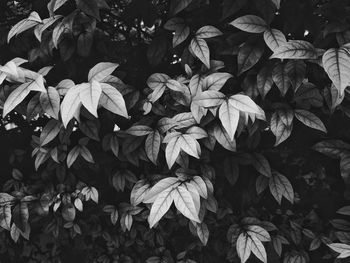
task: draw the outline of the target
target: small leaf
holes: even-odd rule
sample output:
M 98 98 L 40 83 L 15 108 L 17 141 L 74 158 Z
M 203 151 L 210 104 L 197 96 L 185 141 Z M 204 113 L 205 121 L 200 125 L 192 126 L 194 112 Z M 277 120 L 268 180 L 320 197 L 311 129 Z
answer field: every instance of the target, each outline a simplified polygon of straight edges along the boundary
M 197 30 L 196 35 L 197 38 L 204 38 L 202 39 L 210 38 L 222 35 L 223 33 L 219 30 L 216 28 L 212 26 L 204 26 Z
M 263 99 L 264 99 L 267 94 L 271 89 L 273 84 L 272 73 L 271 69 L 268 67 L 263 67 L 259 72 L 257 76 L 257 84 L 258 90 Z
M 253 156 L 253 163 L 252 163 L 255 169 L 261 174 L 267 177 L 271 177 L 271 169 L 269 163 L 265 157 L 261 154 L 257 153 L 254 153 Z
M 16 36 L 21 33 L 41 23 L 42 21 L 38 13 L 34 11 L 33 13 L 32 11 L 28 17 L 20 21 L 12 27 L 8 34 L 7 41 L 9 43 L 12 37 Z
M 301 85 L 305 77 L 306 69 L 306 65 L 303 61 L 299 60 L 289 60 L 285 66 L 285 70 L 291 82 L 294 89 L 295 90 L 297 90 Z
M 249 96 L 241 94 L 235 94 L 237 95 L 232 95 L 229 99 L 229 103 L 235 108 L 240 111 L 248 113 L 257 114 L 261 114 L 261 112 L 259 108 L 256 104 Z
M 310 112 L 305 110 L 304 110 L 299 109 L 295 110 L 295 117 L 304 124 L 309 127 L 315 129 L 322 131 L 326 133 L 327 133 L 327 130 L 322 122 L 317 116 Z
M 173 188 L 177 187 L 180 183 L 178 178 L 174 177 L 169 177 L 165 178 L 156 183 L 151 189 L 144 197 L 143 203 L 153 203 L 156 199 L 159 194 L 165 190 L 169 188 Z
M 230 139 L 230 137 L 224 128 L 218 125 L 216 125 L 214 129 L 214 135 L 216 140 L 227 150 L 235 152 L 236 150 L 236 142 L 234 139 Z
M 280 116 L 276 113 L 273 114 L 270 123 L 271 130 L 276 137 L 276 139 L 275 146 L 276 146 L 286 140 L 291 134 L 292 129 L 292 125 L 290 124 L 289 126 L 284 123 L 290 123 L 290 119 L 294 118 L 293 117 L 293 113 L 289 111 L 284 115 L 280 115 Z
M 200 223 L 202 224 L 197 224 L 196 227 L 197 234 L 199 238 L 204 246 L 207 244 L 209 237 L 209 231 L 207 225 L 204 223 Z
M 214 90 L 219 91 L 224 85 L 227 81 L 229 79 L 233 76 L 232 75 L 228 73 L 224 73 L 219 72 L 211 74 L 204 79 L 202 84 L 203 90 Z M 198 79 L 201 79 L 199 76 Z
M 247 15 L 238 18 L 232 22 L 230 24 L 243 31 L 251 33 L 262 33 L 269 28 L 265 21 L 261 18 L 257 16 L 253 15 Z

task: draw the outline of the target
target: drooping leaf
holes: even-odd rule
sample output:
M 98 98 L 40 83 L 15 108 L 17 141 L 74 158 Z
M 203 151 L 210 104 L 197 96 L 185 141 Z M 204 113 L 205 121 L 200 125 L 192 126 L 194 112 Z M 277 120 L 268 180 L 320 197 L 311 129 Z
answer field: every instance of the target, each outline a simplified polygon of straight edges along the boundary
M 191 194 L 183 185 L 179 185 L 179 186 L 175 188 L 172 194 L 173 194 L 174 203 L 177 209 L 178 210 L 186 217 L 198 223 L 200 223 L 200 219 L 199 219 L 195 205 Z
M 294 193 L 293 188 L 289 180 L 283 175 L 276 172 L 270 177 L 269 182 L 269 186 L 271 193 L 277 201 L 281 205 L 282 197 L 284 197 L 289 201 L 292 203 L 294 202 Z
M 205 40 L 201 38 L 195 38 L 197 37 L 193 38 L 190 44 L 190 46 L 191 50 L 196 57 L 208 68 L 210 68 L 210 51 L 208 46 Z
M 187 134 L 184 134 L 180 136 L 178 140 L 178 143 L 181 149 L 182 150 L 188 154 L 198 159 L 200 158 L 200 148 L 199 144 L 191 135 Z
M 122 95 L 117 89 L 110 85 L 105 83 L 101 83 L 102 91 L 100 99 L 99 104 L 106 109 L 118 115 L 128 118 L 128 115 L 124 99 Z
M 224 73 L 219 72 L 211 74 L 204 79 L 203 82 L 202 87 L 203 85 L 203 90 L 214 90 L 219 91 L 224 85 L 227 81 L 229 79 L 233 76 L 232 75 L 228 73 Z M 197 80 L 201 81 L 199 76 Z
M 315 129 L 322 131 L 326 133 L 327 133 L 327 130 L 323 123 L 317 116 L 310 112 L 305 110 L 304 110 L 299 109 L 295 110 L 295 117 L 304 124 L 309 127 Z
M 58 91 L 54 88 L 49 86 L 46 93 L 41 93 L 40 96 L 40 103 L 42 107 L 43 110 L 52 117 L 58 120 L 59 116 L 60 102 L 60 97 Z
M 259 72 L 257 76 L 257 84 L 258 90 L 263 99 L 271 89 L 273 84 L 272 74 L 272 70 L 268 67 L 263 67 Z
M 291 134 L 292 129 L 292 125 L 286 125 L 286 123 L 289 123 L 291 118 L 289 116 L 293 117 L 293 113 L 292 112 L 288 112 L 284 115 L 274 113 L 272 116 L 270 123 L 271 130 L 276 137 L 276 139 L 275 146 L 276 146 L 286 140 Z
M 204 222 L 200 224 L 197 224 L 196 226 L 197 234 L 203 245 L 206 245 L 208 241 L 209 237 L 209 231 L 207 226 Z
M 348 50 L 342 47 L 338 49 L 332 48 L 328 50 L 323 54 L 322 61 L 324 69 L 335 86 L 339 93 L 341 97 L 344 93 L 345 88 L 349 85 L 350 79 L 350 56 Z
M 236 247 L 237 253 L 240 259 L 241 259 L 241 263 L 245 263 L 248 259 L 250 256 L 252 248 L 252 240 L 249 235 L 245 233 L 241 233 L 238 238 L 236 243 Z
M 153 203 L 156 199 L 159 194 L 165 190 L 170 188 L 174 188 L 178 186 L 180 183 L 178 178 L 174 177 L 169 177 L 165 178 L 156 183 L 145 195 L 143 201 L 145 203 Z
M 40 135 L 40 145 L 43 146 L 51 141 L 57 136 L 60 131 L 61 127 L 61 123 L 53 119 L 46 124 L 42 131 Z
M 269 28 L 265 21 L 261 18 L 257 16 L 253 15 L 246 15 L 236 19 L 232 22 L 230 24 L 243 31 L 251 33 L 262 33 Z
M 214 129 L 214 135 L 216 140 L 227 150 L 235 152 L 236 150 L 236 142 L 234 139 L 230 139 L 230 137 L 229 135 L 224 128 L 218 125 L 216 125 Z
M 147 136 L 145 143 L 145 150 L 148 158 L 156 165 L 157 163 L 158 155 L 160 148 L 161 142 L 161 138 L 160 134 L 158 130 L 155 130 Z
M 258 41 L 253 43 L 251 42 L 247 42 L 239 49 L 237 58 L 238 70 L 237 74 L 239 75 L 253 67 L 260 59 L 262 56 L 264 52 L 264 46 L 262 42 Z
M 288 75 L 284 64 L 282 63 L 278 63 L 273 69 L 272 74 L 272 78 L 275 84 L 276 84 L 282 95 L 283 96 L 285 96 L 287 92 L 291 85 L 291 81 Z
M 147 85 L 153 90 L 154 90 L 160 87 L 165 87 L 167 82 L 170 78 L 168 75 L 160 73 L 153 73 L 147 80 Z
M 232 104 L 228 101 L 224 101 L 221 105 L 219 111 L 219 117 L 223 127 L 224 127 L 228 134 L 231 140 L 233 140 L 238 125 L 239 119 L 240 114 L 238 109 L 232 106 Z
M 71 119 L 74 117 L 76 112 L 80 109 L 81 103 L 79 94 L 81 88 L 89 88 L 89 83 L 84 83 L 75 86 L 69 89 L 64 98 L 61 104 L 61 116 L 63 124 L 66 128 Z
M 97 109 L 100 97 L 102 93 L 102 89 L 101 85 L 98 81 L 94 80 L 92 80 L 92 82 L 87 85 L 82 86 L 80 90 L 79 96 L 83 106 L 93 115 L 98 118 L 97 113 Z
M 30 14 L 28 17 L 20 21 L 12 27 L 8 34 L 7 38 L 7 42 L 9 43 L 12 37 L 16 36 L 21 33 L 41 23 L 42 21 L 38 13 L 34 11 L 30 13 Z
M 318 54 L 316 50 L 312 44 L 306 41 L 300 40 L 292 40 L 290 41 L 285 43 L 275 50 L 273 54 L 270 58 L 287 59 L 317 59 Z
M 174 197 L 173 192 L 178 188 L 173 189 L 175 188 L 168 187 L 170 188 L 167 188 L 157 195 L 155 200 L 151 208 L 150 214 L 148 218 L 148 221 L 151 229 L 158 222 L 169 209 L 174 199 Z
M 350 245 L 346 244 L 338 243 L 330 243 L 332 244 L 327 244 L 331 249 L 340 254 L 337 258 L 345 258 L 350 257 Z
M 241 94 L 237 94 L 231 96 L 228 101 L 233 107 L 240 111 L 248 113 L 257 114 L 261 114 L 260 108 L 256 105 L 256 104 L 249 96 Z
M 194 102 L 198 105 L 206 108 L 215 107 L 220 105 L 223 103 L 226 96 L 222 93 L 218 91 L 214 90 L 208 90 L 198 94 L 198 95 L 193 98 L 193 102 Z
M 306 65 L 303 61 L 299 60 L 291 60 L 287 62 L 285 66 L 285 70 L 289 78 L 294 89 L 295 90 L 297 90 L 299 88 L 303 81 L 305 77 L 306 69 Z

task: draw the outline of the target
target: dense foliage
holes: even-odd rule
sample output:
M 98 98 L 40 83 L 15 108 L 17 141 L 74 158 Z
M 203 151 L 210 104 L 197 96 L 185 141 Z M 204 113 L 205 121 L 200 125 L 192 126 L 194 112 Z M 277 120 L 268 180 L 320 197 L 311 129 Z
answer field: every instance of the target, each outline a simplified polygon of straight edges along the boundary
M 65 0 L 7 1 L 0 1 L 0 101 L 2 112 L 0 140 L 2 168 L 0 202 L 0 261 L 9 262 L 188 262 L 264 262 L 303 263 L 350 262 L 350 97 L 347 88 L 350 83 L 350 2 L 345 0 Z

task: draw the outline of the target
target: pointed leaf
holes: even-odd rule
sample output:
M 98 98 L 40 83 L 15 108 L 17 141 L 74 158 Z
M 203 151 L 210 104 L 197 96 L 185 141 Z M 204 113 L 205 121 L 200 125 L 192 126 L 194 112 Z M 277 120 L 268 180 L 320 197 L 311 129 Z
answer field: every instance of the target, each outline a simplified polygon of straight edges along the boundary
M 240 113 L 239 115 L 239 110 L 232 106 L 232 104 L 228 101 L 224 101 L 221 105 L 219 111 L 219 117 L 223 127 L 224 127 L 228 134 L 231 140 L 233 140 L 238 125 L 239 119 Z
M 246 15 L 241 17 L 240 17 L 235 20 L 232 22 L 230 24 L 243 31 L 251 33 L 262 33 L 269 28 L 265 21 L 261 18 L 257 16 L 253 15 Z
M 157 163 L 158 155 L 160 148 L 161 142 L 161 138 L 160 134 L 158 130 L 155 130 L 147 136 L 145 143 L 145 150 L 148 158 L 156 165 Z
M 52 117 L 58 120 L 59 116 L 60 102 L 60 97 L 58 91 L 54 88 L 49 86 L 46 93 L 41 93 L 40 96 L 40 103 L 44 111 Z
M 88 76 L 88 81 L 91 82 L 94 80 L 98 82 L 100 82 L 113 73 L 113 72 L 119 65 L 115 63 L 106 62 L 102 62 L 97 64 L 91 69 L 90 70 Z
M 189 191 L 182 185 L 180 185 L 174 189 L 173 194 L 174 203 L 177 209 L 178 210 L 186 217 L 196 222 L 200 223 L 200 219 L 199 219 L 193 199 Z
M 128 115 L 124 99 L 121 93 L 114 87 L 110 85 L 105 83 L 101 83 L 102 91 L 100 99 L 99 104 L 106 109 L 118 115 L 128 118 Z
M 306 41 L 300 40 L 292 40 L 282 45 L 274 51 L 273 55 L 269 58 L 288 59 L 317 59 L 318 54 L 316 50 L 312 44 Z
M 276 29 L 269 29 L 264 32 L 264 38 L 265 42 L 270 49 L 274 52 L 283 45 L 287 43 L 286 37 L 285 36 L 280 30 Z
M 209 69 L 210 67 L 210 53 L 209 48 L 205 40 L 201 38 L 195 38 L 197 37 L 193 38 L 190 44 L 190 47 L 194 55 Z
M 295 117 L 304 124 L 309 127 L 315 129 L 322 131 L 326 133 L 327 133 L 327 130 L 322 122 L 317 116 L 310 112 L 305 110 L 304 110 L 299 109 L 295 110 Z

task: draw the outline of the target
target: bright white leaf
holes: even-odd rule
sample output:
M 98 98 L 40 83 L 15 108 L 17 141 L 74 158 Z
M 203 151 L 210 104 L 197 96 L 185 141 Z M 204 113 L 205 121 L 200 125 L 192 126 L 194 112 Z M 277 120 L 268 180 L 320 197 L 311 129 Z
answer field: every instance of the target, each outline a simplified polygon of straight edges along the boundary
M 106 62 L 102 62 L 97 64 L 91 69 L 90 70 L 88 76 L 88 81 L 91 82 L 94 80 L 98 82 L 100 82 L 108 76 L 112 74 L 113 72 L 119 65 L 115 63 Z
M 108 84 L 104 83 L 100 83 L 102 90 L 102 91 L 100 99 L 99 104 L 106 109 L 118 115 L 128 118 L 128 115 L 124 99 L 121 93 L 114 87 Z
M 52 117 L 58 120 L 59 116 L 60 102 L 60 96 L 58 92 L 55 88 L 49 86 L 46 93 L 41 93 L 40 96 L 40 103 L 44 111 Z
M 239 110 L 232 106 L 228 101 L 224 101 L 221 105 L 219 109 L 219 117 L 223 127 L 224 127 L 230 137 L 231 140 L 233 140 L 238 125 L 240 114 L 239 115 Z
M 280 30 L 276 29 L 269 29 L 264 32 L 264 40 L 267 46 L 274 52 L 283 45 L 287 43 L 286 37 L 285 36 Z
M 222 32 L 216 28 L 212 26 L 204 26 L 197 30 L 196 35 L 197 38 L 210 38 L 222 35 Z
M 262 33 L 269 28 L 266 22 L 261 18 L 257 16 L 253 15 L 246 15 L 241 17 L 240 17 L 235 20 L 232 22 L 230 24 L 243 31 L 251 33 Z
M 89 88 L 90 84 L 88 83 L 84 83 L 77 85 L 69 89 L 64 98 L 61 104 L 61 111 L 62 122 L 66 128 L 69 122 L 74 116 L 76 112 L 80 109 L 81 103 L 79 94 L 81 88 Z
M 83 105 L 90 113 L 96 117 L 98 117 L 97 114 L 97 109 L 99 101 L 102 91 L 101 84 L 97 81 L 93 79 L 89 84 L 81 87 L 79 95 L 81 101 Z
M 190 193 L 186 188 L 185 186 L 181 185 L 177 186 L 172 193 L 173 195 L 174 203 L 177 209 L 178 210 L 186 217 L 196 222 L 200 223 L 200 219 L 199 219 L 193 199 Z
M 147 194 L 145 194 L 143 201 L 145 203 L 153 203 L 159 194 L 165 190 L 169 188 L 173 188 L 178 186 L 180 183 L 178 178 L 174 177 L 168 177 L 163 179 L 158 182 L 149 190 Z
M 201 38 L 195 38 L 197 37 L 193 38 L 190 44 L 190 46 L 191 50 L 196 57 L 208 68 L 210 68 L 210 53 L 209 48 L 205 40 Z

